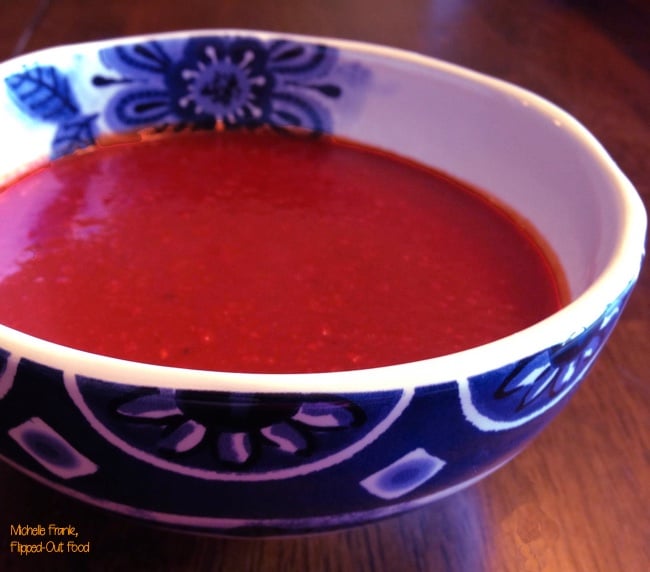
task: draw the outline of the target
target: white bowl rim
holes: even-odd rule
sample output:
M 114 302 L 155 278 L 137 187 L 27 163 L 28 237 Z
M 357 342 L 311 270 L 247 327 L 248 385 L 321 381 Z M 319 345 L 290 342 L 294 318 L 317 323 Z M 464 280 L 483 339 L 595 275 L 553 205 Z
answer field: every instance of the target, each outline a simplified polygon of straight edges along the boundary
M 486 344 L 451 354 L 412 362 L 367 369 L 318 373 L 247 373 L 198 370 L 140 363 L 91 353 L 64 346 L 29 335 L 0 324 L 0 346 L 17 358 L 22 357 L 77 375 L 132 386 L 213 391 L 267 393 L 352 393 L 390 391 L 443 384 L 491 371 L 574 338 L 597 320 L 611 303 L 615 300 L 637 279 L 643 257 L 647 218 L 643 202 L 632 184 L 597 140 L 577 119 L 544 98 L 512 83 L 433 57 L 398 48 L 365 42 L 310 35 L 231 28 L 211 28 L 144 34 L 50 47 L 18 56 L 0 63 L 0 75 L 44 53 L 60 50 L 97 50 L 111 46 L 156 40 L 165 40 L 214 35 L 242 35 L 258 37 L 263 40 L 281 39 L 323 44 L 343 50 L 412 63 L 503 95 L 520 99 L 539 114 L 558 119 L 599 165 L 605 175 L 617 190 L 624 224 L 613 255 L 600 275 L 582 294 L 558 311 L 528 328 Z

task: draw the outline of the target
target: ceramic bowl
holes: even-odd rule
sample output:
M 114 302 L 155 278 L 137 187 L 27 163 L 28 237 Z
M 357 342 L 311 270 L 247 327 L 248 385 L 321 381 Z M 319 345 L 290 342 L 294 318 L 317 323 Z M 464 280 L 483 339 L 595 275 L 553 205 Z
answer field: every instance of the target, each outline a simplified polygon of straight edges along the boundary
M 578 122 L 552 104 L 524 90 L 474 72 L 408 52 L 354 42 L 227 29 L 156 35 L 53 48 L 0 64 L 0 175 L 4 181 L 46 157 L 59 157 L 92 144 L 99 135 L 150 127 L 206 125 L 291 126 L 331 133 L 406 156 L 487 191 L 528 219 L 553 248 L 566 275 L 572 301 L 562 310 L 527 329 L 484 346 L 433 359 L 375 369 L 317 374 L 265 375 L 186 370 L 121 361 L 55 345 L 0 325 L 0 455 L 5 461 L 53 489 L 106 509 L 178 529 L 238 536 L 295 534 L 363 523 L 423 505 L 475 483 L 514 457 L 559 411 L 589 370 L 619 317 L 641 267 L 646 224 L 644 208 L 632 186 L 597 141 Z

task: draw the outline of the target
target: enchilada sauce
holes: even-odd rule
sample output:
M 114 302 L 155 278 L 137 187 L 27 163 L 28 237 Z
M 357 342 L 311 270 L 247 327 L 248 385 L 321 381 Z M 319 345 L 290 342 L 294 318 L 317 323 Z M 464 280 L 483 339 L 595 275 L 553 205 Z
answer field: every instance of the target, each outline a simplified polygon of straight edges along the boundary
M 0 196 L 0 323 L 53 342 L 104 355 L 163 365 L 245 372 L 308 372 L 366 368 L 429 358 L 483 344 L 526 327 L 556 311 L 562 303 L 561 277 L 524 222 L 494 205 L 488 198 L 434 171 L 384 153 L 326 138 L 285 137 L 269 132 L 231 132 L 179 135 L 115 143 L 54 161 L 6 185 Z

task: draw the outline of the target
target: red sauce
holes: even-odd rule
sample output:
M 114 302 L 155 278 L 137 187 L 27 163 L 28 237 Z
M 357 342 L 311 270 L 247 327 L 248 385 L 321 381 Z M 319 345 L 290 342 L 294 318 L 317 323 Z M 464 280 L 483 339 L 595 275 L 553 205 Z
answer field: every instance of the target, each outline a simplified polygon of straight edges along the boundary
M 558 309 L 563 301 L 558 277 L 527 226 L 483 196 L 431 170 L 379 152 L 327 139 L 309 140 L 266 132 L 193 134 L 107 145 L 53 162 L 7 185 L 0 197 L 0 323 L 48 340 L 100 354 L 145 362 L 202 369 L 259 372 L 312 372 L 380 366 L 433 357 L 489 342 L 535 323 Z

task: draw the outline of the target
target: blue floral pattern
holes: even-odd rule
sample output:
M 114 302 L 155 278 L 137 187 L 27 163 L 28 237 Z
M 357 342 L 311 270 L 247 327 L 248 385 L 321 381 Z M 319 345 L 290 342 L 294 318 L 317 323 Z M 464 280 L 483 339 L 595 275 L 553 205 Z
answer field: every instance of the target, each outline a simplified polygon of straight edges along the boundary
M 154 125 L 163 128 L 171 124 L 176 129 L 188 126 L 209 129 L 243 127 L 253 128 L 265 125 L 281 128 L 302 128 L 315 133 L 332 131 L 332 119 L 325 102 L 339 98 L 342 88 L 327 77 L 336 64 L 337 51 L 329 47 L 278 40 L 265 43 L 255 38 L 234 36 L 230 37 L 204 37 L 187 40 L 173 40 L 162 43 L 155 41 L 106 49 L 99 54 L 107 68 L 117 73 L 119 77 L 94 76 L 93 81 L 96 87 L 117 88 L 107 107 L 107 122 L 113 130 L 120 131 Z
M 345 109 L 344 94 L 347 84 L 353 86 L 353 102 L 364 94 L 369 71 L 358 64 L 339 66 L 337 49 L 329 46 L 277 39 L 266 42 L 254 37 L 235 35 L 178 38 L 117 45 L 99 51 L 101 65 L 86 76 L 77 70 L 69 72 L 52 65 L 36 65 L 7 77 L 5 83 L 11 99 L 32 122 L 55 125 L 50 157 L 57 158 L 94 144 L 100 135 L 152 128 L 157 131 L 193 129 L 221 129 L 270 127 L 274 129 L 316 135 L 333 131 L 333 112 L 336 106 Z
M 125 422 L 138 422 L 161 427 L 161 432 L 158 447 L 159 453 L 170 458 L 177 458 L 204 447 L 208 449 L 217 465 L 243 467 L 253 464 L 260 456 L 262 447 L 271 447 L 285 453 L 310 456 L 318 445 L 310 437 L 313 431 L 331 431 L 362 425 L 365 420 L 363 411 L 348 400 L 322 396 L 310 396 L 308 400 L 300 396 L 263 397 L 249 394 L 231 394 L 220 392 L 150 390 L 145 392 L 136 391 L 115 402 L 115 415 Z
M 480 429 L 490 431 L 510 429 L 528 422 L 545 412 L 575 387 L 591 367 L 614 327 L 631 290 L 631 285 L 616 301 L 609 305 L 599 320 L 568 341 L 493 371 L 459 381 L 459 394 L 465 417 Z
M 36 120 L 56 125 L 56 131 L 52 144 L 52 157 L 56 158 L 94 144 L 97 132 L 96 121 L 98 113 L 84 114 L 66 76 L 56 68 L 51 66 L 36 66 L 5 78 L 5 82 L 10 96 L 19 108 L 28 116 Z
M 529 358 L 469 379 L 404 390 L 336 395 L 289 394 L 267 395 L 137 387 L 61 371 L 23 358 L 16 361 L 7 352 L 0 354 L 0 362 L 15 364 L 12 385 L 0 403 L 0 453 L 37 478 L 87 502 L 126 514 L 184 528 L 238 535 L 279 534 L 335 528 L 401 512 L 453 492 L 498 468 L 516 453 L 553 417 L 554 406 L 569 395 L 589 368 L 620 315 L 627 291 L 590 327 L 569 341 Z
M 293 394 L 263 395 L 207 391 L 146 388 L 126 388 L 119 384 L 77 376 L 66 380 L 67 390 L 81 412 L 103 437 L 138 459 L 166 469 L 203 478 L 233 480 L 258 480 L 277 479 L 320 470 L 351 456 L 371 442 L 398 417 L 410 401 L 412 392 L 393 391 L 374 406 L 360 406 L 348 396 L 327 394 Z

